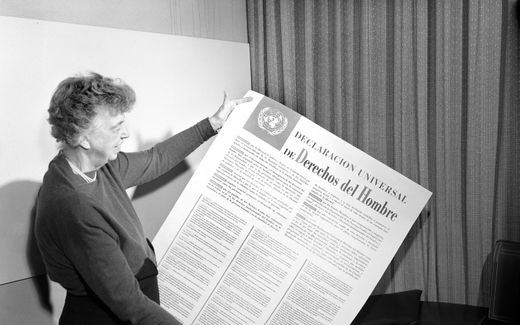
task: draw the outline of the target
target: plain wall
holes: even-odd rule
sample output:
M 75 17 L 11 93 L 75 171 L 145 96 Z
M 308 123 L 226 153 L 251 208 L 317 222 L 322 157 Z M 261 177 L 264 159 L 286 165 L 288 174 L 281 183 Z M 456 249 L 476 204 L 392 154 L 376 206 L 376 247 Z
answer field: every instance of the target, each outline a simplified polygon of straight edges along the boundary
M 0 0 L 0 15 L 24 18 L 28 18 L 86 25 L 108 27 L 131 30 L 224 40 L 238 42 L 247 43 L 246 0 L 103 0 Z
M 78 1 L 6 1 L 0 0 L 0 16 L 20 17 L 64 22 L 167 34 L 182 35 L 246 43 L 246 24 L 245 1 Z M 60 311 L 65 292 L 52 283 L 48 283 L 45 275 L 34 277 L 13 281 L 0 285 L 0 324 L 54 324 Z M 137 189 L 135 193 L 134 204 L 138 213 L 143 220 L 145 231 L 149 237 L 153 237 L 170 210 L 182 189 L 181 185 L 187 183 L 198 162 L 203 156 L 208 144 L 196 152 L 173 172 L 157 182 Z M 216 109 L 220 103 L 223 89 L 200 89 L 201 96 L 207 95 L 207 101 L 201 105 L 200 110 L 186 114 L 190 107 L 189 98 L 181 98 L 181 107 L 174 107 L 181 116 L 168 133 L 164 124 L 137 135 L 128 145 L 137 148 L 146 147 L 161 138 L 178 131 L 195 121 L 193 116 Z M 13 180 L 1 185 L 0 194 L 0 214 L 16 212 L 13 216 L 26 218 L 30 213 L 30 205 L 20 198 L 33 198 L 39 186 L 38 181 L 19 179 Z M 14 228 L 2 227 L 0 231 L 1 238 L 27 238 L 32 231 L 22 222 L 23 227 Z M 161 117 L 135 109 L 134 124 L 146 124 L 150 125 Z M 234 90 L 233 96 L 239 96 L 250 87 L 250 77 L 245 83 L 242 75 L 242 85 L 226 85 Z M 48 132 L 40 125 L 24 125 L 29 135 Z M 24 162 L 17 170 L 27 168 L 31 174 L 42 176 L 41 167 L 34 168 Z M 34 249 L 33 243 L 22 242 L 26 259 L 30 259 Z M 37 150 L 40 154 L 55 148 L 47 141 L 42 141 Z M 12 116 L 3 116 L 4 123 L 15 126 L 20 122 L 14 113 Z M 34 274 L 40 274 L 43 266 L 37 262 L 30 266 Z M 34 117 L 33 121 L 44 119 L 45 112 L 43 108 L 40 115 Z M 144 86 L 132 84 L 132 80 L 127 80 L 137 91 L 139 100 L 139 88 Z M 2 151 L 7 154 L 12 147 L 7 148 L 4 143 Z M 10 262 L 3 260 L 1 269 Z M 0 92 L 5 92 L 7 88 L 1 87 Z M 13 168 L 5 168 L 7 174 Z M 248 65 L 245 74 L 249 76 Z M 215 47 L 222 46 L 216 41 Z M 54 80 L 49 84 L 56 85 Z M 15 142 L 11 146 L 18 146 Z

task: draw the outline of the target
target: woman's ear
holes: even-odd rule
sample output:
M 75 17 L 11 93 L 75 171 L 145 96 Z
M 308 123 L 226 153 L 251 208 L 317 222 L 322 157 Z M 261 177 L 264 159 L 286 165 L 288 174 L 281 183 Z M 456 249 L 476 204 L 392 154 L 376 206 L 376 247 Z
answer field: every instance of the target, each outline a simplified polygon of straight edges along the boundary
M 81 135 L 79 139 L 78 145 L 84 149 L 87 150 L 91 149 L 90 148 L 90 144 L 88 139 L 85 135 Z

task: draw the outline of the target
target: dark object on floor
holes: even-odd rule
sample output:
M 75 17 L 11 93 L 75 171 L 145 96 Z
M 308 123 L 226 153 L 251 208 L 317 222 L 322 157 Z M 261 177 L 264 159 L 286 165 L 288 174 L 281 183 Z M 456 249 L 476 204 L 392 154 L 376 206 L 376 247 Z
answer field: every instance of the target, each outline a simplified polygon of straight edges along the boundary
M 491 284 L 491 293 L 488 317 L 493 320 L 508 322 L 514 324 L 520 324 L 520 243 L 511 241 L 499 240 L 496 243 L 493 255 L 492 277 Z
M 370 296 L 352 324 L 357 325 L 390 325 L 394 324 L 445 325 L 520 325 L 520 242 L 500 240 L 496 242 L 493 257 L 490 304 L 488 308 L 459 304 L 436 302 L 428 302 L 420 301 L 422 290 L 414 290 L 388 294 Z
M 420 301 L 422 290 L 412 290 L 401 292 L 370 296 L 365 304 L 351 325 L 442 325 L 494 325 L 497 323 L 484 323 L 488 310 L 487 308 L 460 304 Z
M 418 324 L 419 316 L 421 290 L 410 290 L 391 294 L 371 295 L 361 310 L 352 323 L 352 325 L 359 325 L 406 324 Z
M 459 304 L 436 302 L 421 302 L 420 321 L 418 324 L 423 325 L 480 325 L 486 317 L 488 308 Z

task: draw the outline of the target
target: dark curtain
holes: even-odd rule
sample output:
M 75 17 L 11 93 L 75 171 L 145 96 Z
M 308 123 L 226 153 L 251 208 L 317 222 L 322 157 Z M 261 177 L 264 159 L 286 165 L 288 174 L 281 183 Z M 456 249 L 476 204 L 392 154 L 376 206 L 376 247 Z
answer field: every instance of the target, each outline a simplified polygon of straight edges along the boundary
M 364 0 L 315 0 L 247 0 L 248 34 L 251 52 L 252 86 L 254 90 L 281 102 L 432 191 L 433 196 L 408 235 L 374 292 L 393 292 L 411 289 L 423 289 L 423 300 L 486 305 L 489 281 L 489 255 L 497 239 L 520 240 L 520 159 L 519 68 L 519 31 L 516 1 L 500 0 Z

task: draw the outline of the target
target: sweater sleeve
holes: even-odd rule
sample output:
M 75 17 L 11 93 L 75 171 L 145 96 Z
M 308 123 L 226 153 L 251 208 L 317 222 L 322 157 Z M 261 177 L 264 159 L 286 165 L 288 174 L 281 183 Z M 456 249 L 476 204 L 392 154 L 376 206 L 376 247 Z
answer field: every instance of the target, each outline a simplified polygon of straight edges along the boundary
M 170 324 L 174 325 L 181 324 L 170 314 L 149 298 L 142 292 L 136 279 L 125 257 L 119 248 L 117 236 L 106 223 L 99 212 L 86 200 L 77 199 L 76 203 L 71 201 L 69 207 L 74 207 L 74 211 L 64 211 L 70 216 L 64 219 L 60 240 L 63 249 L 89 288 L 109 307 L 112 312 L 122 320 L 141 325 Z
M 127 188 L 145 183 L 154 179 L 165 173 L 178 164 L 203 143 L 214 135 L 215 133 L 208 119 L 206 118 L 193 126 L 159 143 L 150 149 L 144 151 L 132 153 L 120 153 L 117 158 L 111 165 L 121 177 L 121 181 L 124 187 Z

